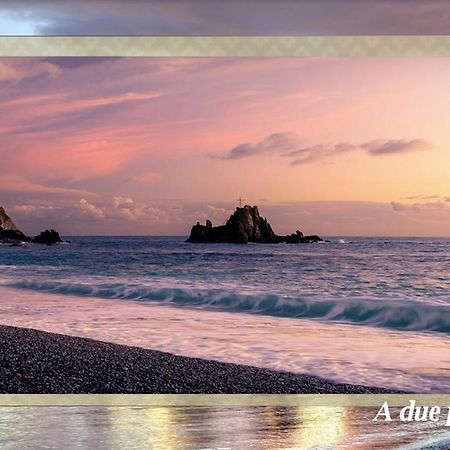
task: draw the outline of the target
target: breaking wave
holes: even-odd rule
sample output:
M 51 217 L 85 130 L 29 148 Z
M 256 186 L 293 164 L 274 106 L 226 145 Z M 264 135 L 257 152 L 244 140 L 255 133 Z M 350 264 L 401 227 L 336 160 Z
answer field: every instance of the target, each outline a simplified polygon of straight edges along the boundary
M 180 306 L 214 309 L 225 311 L 260 314 L 281 317 L 317 319 L 325 321 L 340 322 L 401 330 L 420 331 L 429 331 L 450 334 L 450 305 L 425 303 L 415 300 L 360 298 L 321 298 L 317 296 L 305 297 L 289 297 L 270 294 L 244 294 L 218 289 L 170 288 L 115 283 L 109 284 L 103 283 L 95 285 L 90 284 L 27 280 L 9 280 L 1 283 L 11 287 L 69 295 L 115 299 L 155 302 Z

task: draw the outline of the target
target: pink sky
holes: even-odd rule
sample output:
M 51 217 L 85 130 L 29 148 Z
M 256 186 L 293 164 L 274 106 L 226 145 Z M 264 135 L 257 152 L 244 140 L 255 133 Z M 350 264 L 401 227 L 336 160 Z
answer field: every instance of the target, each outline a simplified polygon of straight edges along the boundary
M 0 202 L 27 233 L 52 225 L 64 234 L 187 234 L 192 223 L 210 217 L 218 224 L 225 220 L 241 194 L 249 204 L 258 204 L 281 234 L 295 229 L 327 235 L 423 235 L 450 236 L 450 122 L 450 58 L 362 58 L 33 58 L 0 58 L 0 155 L 3 173 L 0 179 Z

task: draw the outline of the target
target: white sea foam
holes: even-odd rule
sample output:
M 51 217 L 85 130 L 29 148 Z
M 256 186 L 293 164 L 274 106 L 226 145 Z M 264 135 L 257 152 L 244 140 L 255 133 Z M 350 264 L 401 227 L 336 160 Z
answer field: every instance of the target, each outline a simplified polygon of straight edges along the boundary
M 37 329 L 171 352 L 176 354 L 257 366 L 300 373 L 308 373 L 343 382 L 381 386 L 423 392 L 441 392 L 450 391 L 450 378 L 448 372 L 450 357 L 448 350 L 449 338 L 445 336 L 341 324 L 320 322 L 307 319 L 296 319 L 181 307 L 171 304 L 78 297 L 71 295 L 52 294 L 30 290 L 0 287 L 0 323 Z
M 114 299 L 156 302 L 190 307 L 216 309 L 226 311 L 250 313 L 281 317 L 319 319 L 323 321 L 340 322 L 403 330 L 435 332 L 450 334 L 450 305 L 420 302 L 403 299 L 336 298 L 313 296 L 289 297 L 272 294 L 242 294 L 219 289 L 196 289 L 110 283 L 95 284 L 29 280 L 2 280 L 1 284 L 13 287 L 61 294 Z

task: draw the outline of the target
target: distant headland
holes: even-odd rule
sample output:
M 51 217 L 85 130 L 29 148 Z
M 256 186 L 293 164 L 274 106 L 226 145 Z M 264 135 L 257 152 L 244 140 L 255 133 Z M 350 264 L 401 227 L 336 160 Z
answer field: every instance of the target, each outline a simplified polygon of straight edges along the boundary
M 310 243 L 324 241 L 319 236 L 315 235 L 305 236 L 302 232 L 298 231 L 289 235 L 281 236 L 275 233 L 267 219 L 261 217 L 257 206 L 252 206 L 246 205 L 242 207 L 237 207 L 235 212 L 230 216 L 225 225 L 213 226 L 210 220 L 206 220 L 206 225 L 202 225 L 198 222 L 192 227 L 190 235 L 186 242 L 199 243 L 267 243 L 271 244 L 278 243 Z
M 21 232 L 6 212 L 4 208 L 0 206 L 0 242 L 8 242 L 14 245 L 23 242 L 29 242 L 47 244 L 61 243 L 62 240 L 58 232 L 52 229 L 43 231 L 38 235 L 34 237 L 30 237 Z

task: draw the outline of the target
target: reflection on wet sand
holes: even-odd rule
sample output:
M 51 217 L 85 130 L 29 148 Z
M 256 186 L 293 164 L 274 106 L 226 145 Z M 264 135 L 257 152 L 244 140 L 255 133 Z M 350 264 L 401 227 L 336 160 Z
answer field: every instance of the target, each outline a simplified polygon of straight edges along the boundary
M 286 449 L 377 449 L 424 448 L 421 442 L 428 441 L 435 442 L 433 449 L 446 448 L 448 444 L 438 444 L 448 438 L 448 432 L 443 425 L 430 423 L 412 424 L 371 422 L 377 410 L 373 408 L 300 407 L 154 407 L 150 408 L 116 407 L 18 407 L 14 408 L 0 408 L 0 448 L 7 450 L 40 449 L 129 449 L 185 450 L 190 449 L 261 449 L 265 450 Z

